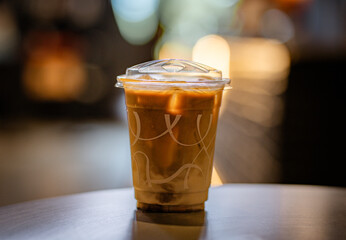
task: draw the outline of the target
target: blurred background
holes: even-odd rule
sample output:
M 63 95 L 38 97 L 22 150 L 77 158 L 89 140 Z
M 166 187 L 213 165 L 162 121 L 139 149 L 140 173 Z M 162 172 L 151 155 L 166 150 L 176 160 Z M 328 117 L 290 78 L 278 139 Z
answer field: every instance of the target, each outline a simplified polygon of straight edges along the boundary
M 220 114 L 215 154 L 215 168 L 213 172 L 213 185 L 225 183 L 274 183 L 346 186 L 346 175 L 343 167 L 344 147 L 346 96 L 346 0 L 125 0 L 0 0 L 0 206 L 34 199 L 97 190 L 132 186 L 129 143 L 123 92 L 114 88 L 116 76 L 125 72 L 127 67 L 152 59 L 179 58 L 200 62 L 222 70 L 225 77 L 231 78 L 233 90 L 224 92 L 224 99 Z

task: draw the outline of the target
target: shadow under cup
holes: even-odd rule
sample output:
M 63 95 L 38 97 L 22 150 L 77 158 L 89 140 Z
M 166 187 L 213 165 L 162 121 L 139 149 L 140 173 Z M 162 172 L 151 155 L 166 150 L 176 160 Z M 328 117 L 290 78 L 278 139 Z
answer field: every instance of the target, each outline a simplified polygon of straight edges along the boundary
M 157 88 L 140 87 L 129 83 L 124 85 L 127 110 L 131 149 L 133 181 L 138 208 L 144 210 L 166 212 L 179 212 L 204 210 L 204 203 L 208 197 L 208 190 L 210 186 L 217 124 L 223 89 L 223 85 L 215 87 L 191 88 L 162 86 Z
M 184 213 L 165 213 L 145 212 L 137 209 L 134 213 L 134 217 L 132 223 L 132 227 L 129 232 L 131 237 L 129 238 L 134 240 L 141 239 L 139 240 L 154 239 L 187 239 L 191 240 L 204 239 L 207 237 L 208 220 L 207 222 L 207 212 L 203 211 Z

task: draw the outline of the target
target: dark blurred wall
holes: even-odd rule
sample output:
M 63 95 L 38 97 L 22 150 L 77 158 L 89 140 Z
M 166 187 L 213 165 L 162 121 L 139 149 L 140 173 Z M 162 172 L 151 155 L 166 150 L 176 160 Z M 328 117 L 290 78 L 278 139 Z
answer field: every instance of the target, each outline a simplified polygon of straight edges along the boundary
M 48 1 L 32 0 L 18 1 L 0 1 L 0 10 L 8 15 L 12 23 L 6 25 L 9 31 L 16 32 L 16 44 L 10 55 L 0 56 L 0 77 L 1 81 L 0 94 L 0 119 L 7 119 L 30 118 L 35 117 L 55 119 L 68 118 L 84 119 L 89 118 L 113 118 L 117 116 L 114 112 L 120 91 L 114 88 L 116 76 L 125 72 L 126 67 L 152 59 L 152 47 L 154 40 L 144 45 L 131 45 L 122 38 L 118 30 L 109 1 L 104 0 L 96 1 L 81 1 L 77 0 L 65 1 Z M 78 92 L 71 97 L 64 99 L 63 90 L 64 86 L 60 86 L 56 80 L 56 88 L 61 87 L 61 92 L 48 94 L 47 84 L 41 79 L 43 83 L 40 90 L 43 96 L 32 96 L 25 82 L 25 73 L 31 60 L 35 61 L 41 57 L 34 57 L 42 52 L 48 49 L 42 58 L 42 62 L 31 64 L 35 67 L 54 67 L 64 62 L 66 55 L 55 63 L 53 58 L 63 50 L 68 54 L 73 53 L 79 60 L 79 67 L 83 72 L 83 78 L 80 82 Z M 40 74 L 45 78 L 47 73 L 37 73 L 39 77 L 31 73 L 28 77 L 31 82 L 40 81 Z M 53 59 L 53 63 L 47 66 L 46 61 Z M 68 72 L 70 69 L 67 62 L 65 67 Z M 48 52 L 54 48 L 58 49 L 52 53 Z
M 286 183 L 297 183 L 327 185 L 342 186 L 346 186 L 346 174 L 344 166 L 345 152 L 346 117 L 345 113 L 346 105 L 346 75 L 344 69 L 346 65 L 345 57 L 329 58 L 307 60 L 296 63 L 291 68 L 288 87 L 286 94 L 286 112 L 283 125 L 282 164 L 282 181 Z
M 345 71 L 346 61 L 346 2 L 341 0 L 324 1 L 320 0 L 308 1 L 305 8 L 292 13 L 296 26 L 296 41 L 292 50 L 292 60 L 287 91 L 285 97 L 286 111 L 283 124 L 282 147 L 282 182 L 287 183 L 297 183 L 342 186 L 346 186 L 346 174 L 343 167 L 344 155 L 344 134 L 346 134 L 346 118 L 344 113 L 346 108 L 346 75 Z

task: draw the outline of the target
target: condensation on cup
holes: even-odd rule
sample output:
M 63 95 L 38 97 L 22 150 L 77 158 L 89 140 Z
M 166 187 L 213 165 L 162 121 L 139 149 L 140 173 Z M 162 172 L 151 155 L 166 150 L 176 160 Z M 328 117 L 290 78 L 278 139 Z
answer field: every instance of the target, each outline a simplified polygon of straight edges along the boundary
M 222 72 L 205 65 L 185 60 L 170 59 L 147 62 L 128 68 L 125 74 L 117 77 L 116 87 L 124 88 L 125 92 L 130 140 L 133 182 L 138 209 L 149 211 L 168 212 L 184 212 L 204 210 L 204 203 L 208 197 L 208 190 L 210 186 L 218 116 L 223 90 L 228 89 L 230 80 L 222 78 Z

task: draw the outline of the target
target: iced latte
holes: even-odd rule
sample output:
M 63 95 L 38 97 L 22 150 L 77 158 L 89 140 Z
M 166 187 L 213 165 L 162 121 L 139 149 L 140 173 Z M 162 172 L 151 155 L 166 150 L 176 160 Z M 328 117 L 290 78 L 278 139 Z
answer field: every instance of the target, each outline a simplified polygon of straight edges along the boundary
M 205 201 L 207 200 L 211 177 L 218 116 L 223 90 L 226 83 L 223 79 L 214 79 L 205 73 L 210 73 L 211 68 L 191 62 L 179 60 L 161 60 L 135 66 L 135 74 L 122 75 L 118 82 L 125 90 L 125 95 L 127 108 L 131 150 L 133 182 L 137 201 L 137 207 L 145 210 L 171 212 L 203 210 Z

